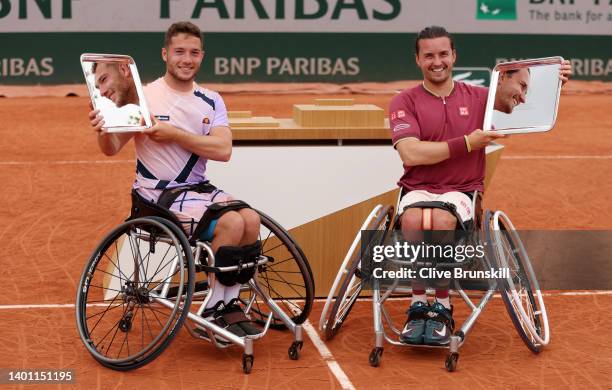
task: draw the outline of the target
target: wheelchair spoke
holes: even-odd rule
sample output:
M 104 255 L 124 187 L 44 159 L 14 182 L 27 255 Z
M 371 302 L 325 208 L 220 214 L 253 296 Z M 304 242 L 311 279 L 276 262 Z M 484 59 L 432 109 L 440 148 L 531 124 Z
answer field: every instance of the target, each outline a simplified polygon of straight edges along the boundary
M 156 314 L 155 314 L 157 310 L 153 308 L 150 303 L 150 302 L 146 304 L 150 307 L 149 308 L 153 314 L 159 325 L 163 327 L 163 325 L 161 321 L 159 319 Z M 166 314 L 161 312 L 160 312 L 160 314 Z
M 89 330 L 90 336 L 91 336 L 96 328 L 100 322 L 102 318 L 101 316 L 96 323 L 90 331 Z M 118 296 L 115 296 L 111 302 L 110 301 L 109 305 L 103 313 L 105 313 L 109 311 L 112 304 L 114 303 Z M 126 308 L 123 302 L 120 303 L 122 304 L 116 305 L 124 308 L 123 316 L 125 314 Z
M 271 278 L 266 275 L 265 278 L 268 282 L 268 286 L 272 287 L 271 286 L 269 282 L 270 280 L 274 282 L 283 283 L 287 285 L 292 290 L 296 293 L 298 297 L 302 294 L 292 286 L 296 286 L 305 288 L 305 286 L 304 285 L 300 285 L 286 281 L 283 277 L 279 275 L 279 277 L 281 277 L 282 281 L 277 279 Z M 277 294 L 281 297 L 283 295 Z
M 130 280 L 121 270 L 120 266 L 118 265 L 119 263 L 118 261 L 117 264 L 105 253 L 104 252 L 104 257 L 106 257 L 113 266 L 119 271 L 119 275 L 116 276 L 120 279 L 120 284 L 122 284 L 124 280 Z M 123 275 L 123 278 L 121 278 L 121 275 Z M 110 276 L 114 276 L 116 275 L 112 275 Z M 120 252 L 115 252 L 118 253 Z
M 281 261 L 275 261 L 271 263 L 271 267 L 269 268 L 274 267 L 279 266 L 279 265 L 292 260 L 295 260 L 294 256 L 289 258 L 285 259 Z
M 169 252 L 171 248 L 172 247 L 168 246 L 164 255 L 160 261 L 155 271 L 151 277 L 148 279 L 151 280 L 146 282 L 150 283 L 163 269 L 164 268 L 160 269 L 160 267 Z M 170 263 L 174 260 L 174 256 L 170 261 Z
M 94 287 L 103 290 L 109 291 L 113 291 L 119 293 L 120 293 L 123 291 L 107 287 L 101 286 L 90 284 L 89 283 L 89 287 Z
M 123 305 L 123 303 L 119 304 L 115 305 L 117 306 L 110 306 L 106 309 L 105 310 L 100 312 L 86 317 L 85 319 L 88 320 L 97 316 L 102 315 L 118 307 L 122 307 Z M 93 329 L 92 330 L 93 332 Z
M 287 304 L 289 304 L 300 310 L 300 312 L 303 311 L 301 307 L 290 300 L 283 297 L 283 295 L 281 294 L 268 283 L 267 284 L 269 291 L 273 292 L 277 298 L 275 298 Z
M 266 249 L 265 244 L 266 243 L 262 244 L 262 248 L 264 248 L 264 250 L 262 250 L 262 253 L 268 253 L 280 247 L 286 245 L 281 241 L 278 245 L 271 248 L 267 248 Z
M 116 334 L 119 329 L 119 326 L 120 320 L 116 322 L 114 326 L 109 329 L 109 330 L 95 346 L 97 348 L 108 336 L 113 330 L 114 328 L 115 332 L 107 350 L 107 353 L 110 348 L 110 346 L 114 340 L 114 338 Z M 127 306 L 124 306 L 124 310 L 122 316 L 122 318 L 126 315 L 127 311 Z M 91 335 L 94 332 L 90 332 L 90 337 Z
M 283 278 L 281 277 L 282 280 L 275 279 L 267 276 L 265 277 L 268 282 L 270 281 L 280 283 L 286 284 L 288 286 L 297 294 L 300 294 L 300 292 L 293 287 L 293 286 L 305 288 L 305 285 L 301 285 L 296 283 L 292 283 L 287 281 Z

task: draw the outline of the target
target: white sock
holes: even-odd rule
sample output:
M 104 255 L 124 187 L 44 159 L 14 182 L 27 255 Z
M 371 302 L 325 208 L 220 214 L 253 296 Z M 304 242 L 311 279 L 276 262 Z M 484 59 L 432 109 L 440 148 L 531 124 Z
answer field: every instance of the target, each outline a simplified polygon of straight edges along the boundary
M 413 304 L 417 302 L 421 302 L 425 304 L 427 304 L 427 296 L 424 294 L 418 295 L 414 295 L 414 294 L 412 295 L 411 304 Z
M 215 281 L 215 284 L 213 288 L 211 288 L 209 292 L 210 296 L 206 304 L 205 309 L 211 308 L 217 303 L 224 300 L 225 293 L 226 289 L 227 289 L 225 285 L 221 284 L 219 281 Z
M 436 298 L 436 302 L 437 302 L 443 305 L 445 308 L 450 310 L 450 297 L 445 297 L 447 298 Z
M 226 287 L 225 289 L 224 296 L 224 303 L 228 303 L 233 299 L 238 297 L 240 292 L 241 285 L 240 283 L 236 283 L 236 284 L 230 287 Z

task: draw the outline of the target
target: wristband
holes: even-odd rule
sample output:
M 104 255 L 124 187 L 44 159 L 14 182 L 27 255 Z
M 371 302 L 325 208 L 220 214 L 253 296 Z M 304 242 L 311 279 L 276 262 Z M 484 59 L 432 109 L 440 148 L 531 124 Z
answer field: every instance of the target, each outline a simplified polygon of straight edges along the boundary
M 472 151 L 472 148 L 467 135 L 464 135 L 465 143 L 468 154 L 469 153 Z
M 449 150 L 450 158 L 453 158 L 465 156 L 469 153 L 466 146 L 465 139 L 462 135 L 459 137 L 453 138 L 446 141 L 448 145 Z

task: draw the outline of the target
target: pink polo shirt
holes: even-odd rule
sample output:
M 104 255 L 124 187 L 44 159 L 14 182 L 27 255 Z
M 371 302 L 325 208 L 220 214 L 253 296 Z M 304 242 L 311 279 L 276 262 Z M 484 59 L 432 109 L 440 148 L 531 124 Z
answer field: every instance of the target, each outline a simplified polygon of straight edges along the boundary
M 423 141 L 441 142 L 445 141 L 449 143 L 451 158 L 432 165 L 404 166 L 404 173 L 397 185 L 409 190 L 424 190 L 439 194 L 453 191 L 468 192 L 476 190 L 483 191 L 485 167 L 485 154 L 484 149 L 467 153 L 463 136 L 477 129 L 482 129 L 488 92 L 487 88 L 473 86 L 460 82 L 455 82 L 453 90 L 449 96 L 444 98 L 436 97 L 425 89 L 422 85 L 403 91 L 392 99 L 389 110 L 392 139 L 394 147 L 405 138 L 413 137 Z

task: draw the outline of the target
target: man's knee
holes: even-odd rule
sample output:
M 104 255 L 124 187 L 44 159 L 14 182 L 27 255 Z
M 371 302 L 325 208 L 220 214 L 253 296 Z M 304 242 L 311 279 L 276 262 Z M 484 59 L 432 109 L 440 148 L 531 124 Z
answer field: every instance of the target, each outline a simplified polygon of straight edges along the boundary
M 422 227 L 422 209 L 408 209 L 401 215 L 401 226 L 403 231 L 412 230 L 420 230 Z
M 215 236 L 219 235 L 235 237 L 236 240 L 240 240 L 244 232 L 245 226 L 244 220 L 240 214 L 236 211 L 229 211 L 221 216 L 218 220 L 215 229 Z
M 255 232 L 259 233 L 260 223 L 260 217 L 258 213 L 252 209 L 246 208 L 238 211 L 244 222 L 244 227 L 245 233 L 251 233 Z
M 456 217 L 449 212 L 441 209 L 433 209 L 433 230 L 454 230 L 456 227 L 457 221 Z

